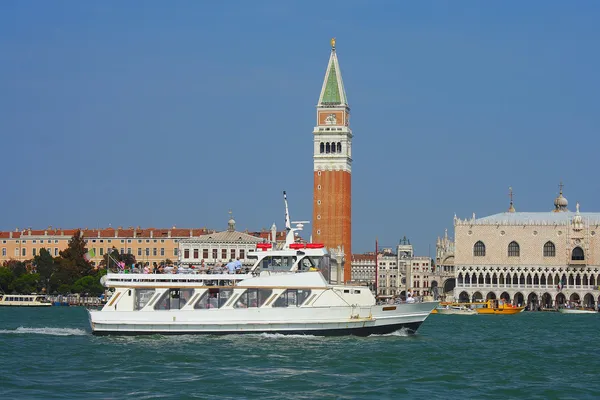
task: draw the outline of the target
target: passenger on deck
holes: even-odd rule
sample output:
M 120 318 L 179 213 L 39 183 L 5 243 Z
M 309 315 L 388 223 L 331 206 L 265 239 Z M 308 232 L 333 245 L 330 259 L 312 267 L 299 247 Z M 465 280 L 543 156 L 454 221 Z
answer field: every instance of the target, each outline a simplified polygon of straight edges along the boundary
M 415 301 L 414 297 L 411 296 L 413 295 L 409 292 L 407 295 L 407 297 L 406 302 L 409 303 L 414 303 Z

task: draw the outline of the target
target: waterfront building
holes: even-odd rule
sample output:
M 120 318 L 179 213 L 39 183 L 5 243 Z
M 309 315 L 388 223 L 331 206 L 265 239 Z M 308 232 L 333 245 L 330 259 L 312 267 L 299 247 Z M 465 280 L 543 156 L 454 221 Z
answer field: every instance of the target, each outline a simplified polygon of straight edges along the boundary
M 235 221 L 232 216 L 228 222 L 228 230 L 220 232 L 211 232 L 200 236 L 183 239 L 179 241 L 179 263 L 188 266 L 192 265 L 197 266 L 213 266 L 219 264 L 224 264 L 231 260 L 239 259 L 244 265 L 252 266 L 254 261 L 247 259 L 248 252 L 255 250 L 258 243 L 269 243 L 276 247 L 278 243 L 285 243 L 285 232 L 278 232 L 275 224 L 272 225 L 270 232 L 260 232 L 252 233 L 235 231 Z
M 313 240 L 324 244 L 334 255 L 343 253 L 344 281 L 351 281 L 351 195 L 352 131 L 349 126 L 350 110 L 343 83 L 336 50 L 335 39 L 331 39 L 331 51 L 317 107 L 316 125 L 313 131 L 314 150 L 313 155 L 314 166 L 313 209 Z
M 436 250 L 435 267 L 436 275 L 438 275 L 440 284 L 438 288 L 438 293 L 441 300 L 452 301 L 454 297 L 454 289 L 456 285 L 454 261 L 455 246 L 453 240 L 449 238 L 447 229 L 446 229 L 443 237 L 437 237 Z
M 151 264 L 172 261 L 180 261 L 186 264 L 199 263 L 208 248 L 209 256 L 205 258 L 210 264 L 217 257 L 212 257 L 217 250 L 218 259 L 240 258 L 242 262 L 248 262 L 246 255 L 250 248 L 255 249 L 256 243 L 270 241 L 274 237 L 277 242 L 284 240 L 286 232 L 277 232 L 274 225 L 270 231 L 250 232 L 230 232 L 231 227 L 235 228 L 235 221 L 231 219 L 229 229 L 223 233 L 205 228 L 151 228 L 131 227 L 127 228 L 85 229 L 80 230 L 85 240 L 88 249 L 93 249 L 95 254 L 89 261 L 94 265 L 98 265 L 106 253 L 114 248 L 121 254 L 133 254 L 138 262 Z M 11 259 L 21 261 L 31 260 L 45 247 L 55 258 L 60 252 L 68 247 L 68 242 L 78 229 L 56 229 L 49 227 L 43 230 L 35 230 L 31 229 L 0 232 L 0 263 Z M 189 258 L 184 258 L 185 253 L 180 255 L 180 248 L 190 250 Z M 187 245 L 182 247 L 181 243 L 198 243 L 197 248 Z M 194 258 L 194 248 L 199 251 L 198 257 Z
M 568 200 L 564 197 L 561 183 L 559 195 L 554 201 L 554 209 L 547 212 L 517 212 L 512 201 L 508 211 L 481 218 L 472 217 L 465 219 L 454 218 L 455 238 L 455 251 L 454 258 L 456 285 L 453 296 L 461 301 L 481 301 L 492 298 L 505 298 L 516 304 L 527 305 L 531 308 L 543 307 L 548 308 L 568 303 L 596 306 L 600 300 L 600 237 L 600 212 L 581 212 L 578 203 L 574 212 L 568 210 Z
M 98 264 L 106 253 L 114 247 L 120 254 L 133 254 L 138 262 L 160 262 L 168 259 L 177 261 L 178 255 L 178 242 L 182 239 L 201 235 L 210 232 L 206 228 L 184 229 L 174 227 L 169 229 L 164 229 L 133 227 L 125 228 L 121 227 L 115 228 L 110 227 L 103 229 L 90 229 L 86 228 L 80 230 L 85 240 L 88 249 L 94 249 L 95 255 L 90 260 L 94 265 Z M 35 257 L 43 247 L 47 249 L 53 257 L 59 256 L 59 252 L 67 248 L 69 241 L 78 229 L 65 229 L 48 227 L 47 229 L 41 230 L 28 229 L 5 232 L 0 232 L 1 245 L 0 262 L 12 259 L 22 261 L 29 260 Z
M 438 293 L 437 287 L 441 284 L 443 286 L 447 280 L 455 278 L 447 274 L 442 274 L 439 269 L 435 269 L 430 258 L 426 256 L 415 256 L 413 246 L 405 236 L 395 248 L 384 248 L 378 252 L 376 258 L 374 252 L 362 254 L 353 254 L 352 259 L 352 282 L 374 288 L 377 279 L 377 294 L 381 296 L 405 296 L 408 289 L 417 296 L 428 296 L 437 297 Z

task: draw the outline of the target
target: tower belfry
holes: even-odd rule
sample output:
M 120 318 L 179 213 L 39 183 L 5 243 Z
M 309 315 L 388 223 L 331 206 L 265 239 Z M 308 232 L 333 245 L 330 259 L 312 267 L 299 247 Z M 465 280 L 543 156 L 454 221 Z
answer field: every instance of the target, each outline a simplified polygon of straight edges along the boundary
M 313 230 L 313 240 L 324 243 L 329 249 L 341 249 L 344 254 L 344 281 L 349 281 L 351 276 L 351 195 L 352 132 L 349 127 L 350 111 L 339 65 L 337 55 L 335 37 L 331 41 L 331 51 L 321 91 L 317 105 L 317 116 L 316 125 L 313 131 L 314 145 L 313 159 L 314 163 Z

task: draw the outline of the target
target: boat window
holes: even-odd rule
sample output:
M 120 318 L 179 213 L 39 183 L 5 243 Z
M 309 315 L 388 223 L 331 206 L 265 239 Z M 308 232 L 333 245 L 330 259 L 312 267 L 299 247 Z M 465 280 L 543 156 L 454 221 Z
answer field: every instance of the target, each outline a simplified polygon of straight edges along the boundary
M 288 271 L 292 268 L 296 260 L 296 256 L 268 256 L 261 260 L 261 269 L 275 272 Z
M 231 297 L 233 293 L 233 289 L 211 288 L 204 292 L 204 293 L 199 300 L 194 306 L 195 309 L 202 309 L 219 308 L 223 307 L 226 303 Z
M 272 294 L 272 289 L 248 289 L 240 295 L 238 299 L 234 304 L 234 308 L 250 308 L 261 307 L 265 302 Z
M 302 305 L 310 295 L 311 293 L 310 289 L 288 289 L 280 295 L 273 305 L 273 307 L 285 307 L 296 306 L 298 307 Z
M 164 310 L 179 309 L 184 307 L 187 302 L 191 297 L 193 295 L 194 289 L 170 289 L 164 293 L 156 303 L 154 307 L 155 310 Z
M 148 302 L 151 299 L 155 292 L 155 289 L 138 289 L 135 291 L 134 310 L 139 310 L 143 308 Z

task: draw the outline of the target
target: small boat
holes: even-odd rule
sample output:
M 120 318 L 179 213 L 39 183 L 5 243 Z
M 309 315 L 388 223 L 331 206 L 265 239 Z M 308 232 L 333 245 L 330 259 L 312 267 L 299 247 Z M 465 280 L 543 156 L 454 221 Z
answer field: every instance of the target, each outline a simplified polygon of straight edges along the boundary
M 520 313 L 524 311 L 525 307 L 521 307 L 515 306 L 502 300 L 494 299 L 490 299 L 480 305 L 475 306 L 475 309 L 478 314 L 508 315 L 516 314 Z
M 436 308 L 437 314 L 452 315 L 476 315 L 477 311 L 474 310 L 463 305 L 447 305 L 444 307 L 440 307 Z
M 96 335 L 188 334 L 242 334 L 255 333 L 300 334 L 324 336 L 386 334 L 403 329 L 408 333 L 414 333 L 439 303 L 438 301 L 410 301 L 391 304 L 379 304 L 370 289 L 365 286 L 347 285 L 341 282 L 342 271 L 331 257 L 323 244 L 295 242 L 296 235 L 306 221 L 294 222 L 296 227 L 292 228 L 284 191 L 287 236 L 284 244 L 258 245 L 256 251 L 248 251 L 248 258 L 255 260 L 253 266 L 244 274 L 129 274 L 109 273 L 103 277 L 103 285 L 115 291 L 101 311 L 88 310 L 92 332 Z
M 559 313 L 568 314 L 584 314 L 597 313 L 597 311 L 592 308 L 578 307 L 568 308 L 564 307 L 566 308 L 559 308 L 558 311 Z
M 0 294 L 0 306 L 32 307 L 44 307 L 53 305 L 48 301 L 44 295 L 22 295 L 4 294 Z

